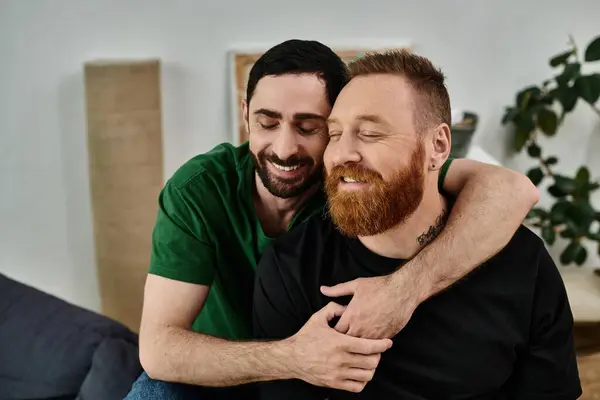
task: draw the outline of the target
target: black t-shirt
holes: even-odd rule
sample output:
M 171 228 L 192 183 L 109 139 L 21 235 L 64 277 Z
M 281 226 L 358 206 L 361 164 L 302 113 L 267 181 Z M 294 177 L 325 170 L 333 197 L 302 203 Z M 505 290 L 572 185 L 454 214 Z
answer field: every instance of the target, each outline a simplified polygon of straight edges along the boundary
M 422 303 L 416 310 L 405 328 L 393 338 L 393 346 L 383 354 L 373 379 L 360 394 L 315 387 L 298 380 L 274 381 L 262 385 L 262 399 L 340 399 L 345 398 L 397 399 L 576 399 L 581 393 L 573 341 L 573 319 L 563 283 L 558 271 L 540 239 L 525 227 L 521 227 L 506 247 L 497 255 L 446 290 Z M 257 338 L 280 339 L 294 335 L 314 313 L 331 301 L 347 304 L 349 299 L 330 299 L 321 294 L 319 285 L 332 285 L 362 277 L 378 276 L 392 273 L 401 265 L 402 260 L 386 258 L 371 252 L 359 240 L 343 236 L 326 217 L 316 216 L 303 225 L 279 238 L 263 255 L 258 267 L 254 301 L 254 325 Z

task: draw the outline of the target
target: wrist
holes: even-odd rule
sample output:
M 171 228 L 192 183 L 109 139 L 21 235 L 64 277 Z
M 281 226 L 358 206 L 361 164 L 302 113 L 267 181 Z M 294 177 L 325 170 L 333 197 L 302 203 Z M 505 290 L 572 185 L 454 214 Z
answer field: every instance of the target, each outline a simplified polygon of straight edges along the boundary
M 293 336 L 286 339 L 272 342 L 271 353 L 274 361 L 273 365 L 277 365 L 276 376 L 273 378 L 280 380 L 295 379 L 299 376 L 298 372 L 299 368 L 295 351 Z
M 415 308 L 424 301 L 433 295 L 433 283 L 431 280 L 431 273 L 427 272 L 416 258 L 407 263 L 391 275 L 394 286 L 400 289 L 396 292 L 404 291 L 403 298 L 407 297 L 414 302 Z M 406 292 L 406 291 L 408 291 L 408 297 Z

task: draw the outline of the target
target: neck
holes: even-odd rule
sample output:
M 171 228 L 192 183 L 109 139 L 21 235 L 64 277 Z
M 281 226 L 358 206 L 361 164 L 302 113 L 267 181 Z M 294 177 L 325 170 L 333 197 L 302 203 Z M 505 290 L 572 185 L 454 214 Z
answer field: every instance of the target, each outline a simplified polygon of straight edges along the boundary
M 416 255 L 419 251 L 435 239 L 444 227 L 448 214 L 447 203 L 444 197 L 435 189 L 429 194 L 425 193 L 420 205 L 417 209 L 407 220 L 395 227 L 383 233 L 373 236 L 359 237 L 359 240 L 370 250 L 380 255 L 391 258 L 404 259 L 410 259 Z
M 269 236 L 276 236 L 286 231 L 291 223 L 295 215 L 309 198 L 318 190 L 318 183 L 313 186 L 297 197 L 285 199 L 277 197 L 271 194 L 263 184 L 261 179 L 256 174 L 255 181 L 254 206 L 264 232 Z

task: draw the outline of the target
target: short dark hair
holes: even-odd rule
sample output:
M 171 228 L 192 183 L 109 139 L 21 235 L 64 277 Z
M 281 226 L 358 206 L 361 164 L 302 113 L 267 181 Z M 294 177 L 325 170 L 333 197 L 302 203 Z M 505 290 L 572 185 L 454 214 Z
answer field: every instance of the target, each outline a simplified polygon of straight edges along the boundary
M 404 76 L 412 87 L 416 97 L 414 110 L 415 126 L 418 132 L 441 123 L 451 124 L 451 109 L 449 95 L 445 83 L 445 78 L 441 70 L 434 66 L 431 61 L 408 50 L 391 50 L 380 53 L 372 53 L 352 62 L 348 66 L 351 78 L 373 74 L 393 74 Z
M 263 54 L 252 67 L 249 76 L 246 92 L 246 101 L 249 103 L 255 91 L 257 83 L 261 78 L 271 75 L 277 76 L 287 74 L 315 74 L 325 82 L 328 101 L 332 107 L 337 97 L 349 79 L 348 71 L 344 62 L 332 49 L 317 41 L 292 39 L 276 45 Z

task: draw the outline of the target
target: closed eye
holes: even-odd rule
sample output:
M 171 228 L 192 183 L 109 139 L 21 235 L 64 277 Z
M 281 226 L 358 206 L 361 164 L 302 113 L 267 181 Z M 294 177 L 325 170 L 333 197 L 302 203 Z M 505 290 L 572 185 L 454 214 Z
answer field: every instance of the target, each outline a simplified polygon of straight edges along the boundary
M 266 129 L 268 130 L 273 129 L 279 124 L 275 123 L 277 124 L 264 124 L 260 122 L 259 121 L 259 126 L 260 124 L 261 128 Z
M 360 137 L 367 140 L 377 140 L 383 138 L 384 135 L 377 133 L 366 131 L 367 132 L 364 131 L 360 133 Z
M 337 130 L 331 131 L 330 129 L 329 134 L 330 139 L 334 139 L 338 140 L 342 133 L 342 131 Z
M 318 132 L 321 131 L 321 128 L 311 128 L 305 129 L 307 128 L 298 127 L 299 132 L 303 134 L 313 134 Z

